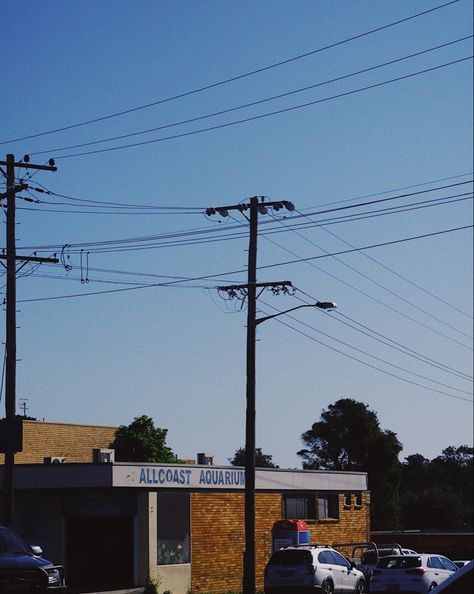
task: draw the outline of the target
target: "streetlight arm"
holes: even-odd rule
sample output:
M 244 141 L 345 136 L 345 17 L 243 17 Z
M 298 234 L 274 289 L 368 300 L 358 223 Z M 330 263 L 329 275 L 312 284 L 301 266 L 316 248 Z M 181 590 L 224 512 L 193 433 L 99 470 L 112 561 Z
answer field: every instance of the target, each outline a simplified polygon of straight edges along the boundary
M 319 301 L 314 304 L 304 304 L 297 306 L 285 311 L 279 312 L 275 314 L 266 316 L 255 320 L 255 324 L 256 326 L 261 323 L 270 319 L 277 317 L 281 315 L 286 314 L 301 308 L 310 307 L 316 307 L 325 310 L 337 308 L 336 303 L 330 302 L 319 302 Z

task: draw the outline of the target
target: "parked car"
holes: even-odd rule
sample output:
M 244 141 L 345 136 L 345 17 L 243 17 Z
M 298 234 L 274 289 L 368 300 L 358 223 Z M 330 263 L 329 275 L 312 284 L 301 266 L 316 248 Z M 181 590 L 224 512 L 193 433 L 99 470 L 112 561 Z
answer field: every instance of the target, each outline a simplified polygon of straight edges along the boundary
M 449 577 L 441 584 L 432 590 L 432 594 L 472 594 L 474 591 L 474 561 L 469 561 L 460 569 Z
M 472 561 L 466 560 L 453 560 L 453 563 L 459 568 L 460 568 L 466 565 Z
M 10 528 L 0 526 L 0 593 L 21 592 L 44 592 L 54 590 L 65 590 L 64 570 L 62 566 L 54 564 L 42 557 L 41 547 L 28 545 Z
M 366 592 L 366 583 L 362 572 L 355 568 L 355 564 L 350 562 L 338 552 L 330 547 L 324 546 L 302 546 L 298 547 L 287 547 L 274 552 L 266 565 L 264 577 L 264 586 L 265 594 L 285 594 L 289 591 L 308 592 L 316 592 L 326 594 L 334 594 L 347 593 L 362 594 Z
M 380 559 L 375 570 L 373 571 L 370 583 L 370 590 L 371 594 L 391 592 L 409 592 L 415 594 L 425 594 L 431 591 L 459 569 L 451 560 L 443 556 L 434 554 L 419 554 L 414 555 L 391 556 Z

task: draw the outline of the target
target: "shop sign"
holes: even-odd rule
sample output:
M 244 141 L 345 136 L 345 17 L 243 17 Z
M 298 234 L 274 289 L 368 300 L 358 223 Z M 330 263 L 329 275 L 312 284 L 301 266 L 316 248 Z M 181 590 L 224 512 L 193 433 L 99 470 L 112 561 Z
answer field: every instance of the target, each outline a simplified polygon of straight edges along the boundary
M 114 465 L 113 472 L 113 486 L 120 486 L 186 488 L 205 488 L 242 489 L 245 485 L 245 473 L 242 469 L 198 468 L 168 466 L 139 466 L 135 467 Z

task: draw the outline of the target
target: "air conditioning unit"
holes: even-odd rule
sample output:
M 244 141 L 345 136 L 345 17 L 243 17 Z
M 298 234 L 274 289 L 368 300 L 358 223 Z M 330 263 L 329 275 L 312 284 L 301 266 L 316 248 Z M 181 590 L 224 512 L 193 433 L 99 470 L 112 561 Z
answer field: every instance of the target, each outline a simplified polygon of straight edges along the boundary
M 214 463 L 214 456 L 213 454 L 203 453 L 198 453 L 197 456 L 197 464 L 200 465 L 213 465 Z
M 99 448 L 93 448 L 93 463 L 113 463 L 115 460 L 115 449 Z
M 65 457 L 51 456 L 49 457 L 44 457 L 44 464 L 61 464 L 65 462 Z

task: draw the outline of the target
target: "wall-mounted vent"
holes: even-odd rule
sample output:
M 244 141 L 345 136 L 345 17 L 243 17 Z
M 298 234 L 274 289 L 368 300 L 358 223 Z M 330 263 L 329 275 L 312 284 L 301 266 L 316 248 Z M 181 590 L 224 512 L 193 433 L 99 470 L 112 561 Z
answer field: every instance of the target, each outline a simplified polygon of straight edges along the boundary
M 213 454 L 205 453 L 198 453 L 197 456 L 197 464 L 202 465 L 213 465 L 214 463 L 214 456 Z
M 51 456 L 49 457 L 44 457 L 44 464 L 61 464 L 65 462 L 65 457 Z
M 99 448 L 93 448 L 93 463 L 113 463 L 115 460 L 115 449 Z

